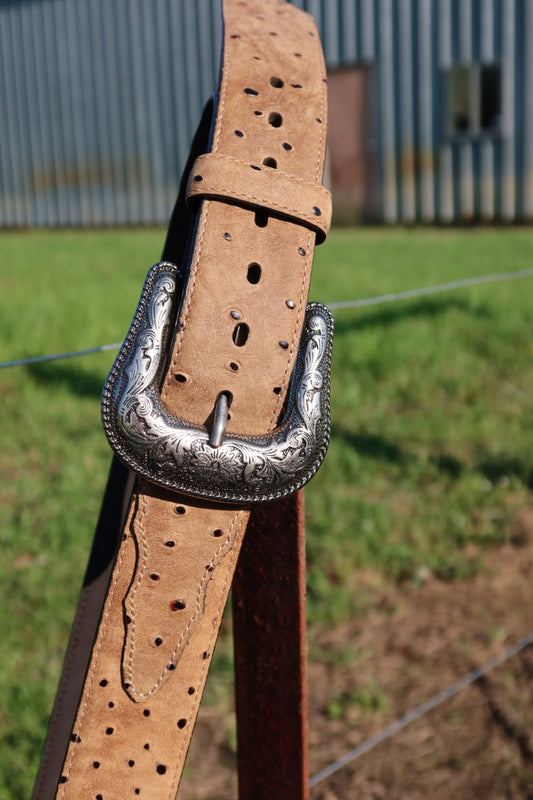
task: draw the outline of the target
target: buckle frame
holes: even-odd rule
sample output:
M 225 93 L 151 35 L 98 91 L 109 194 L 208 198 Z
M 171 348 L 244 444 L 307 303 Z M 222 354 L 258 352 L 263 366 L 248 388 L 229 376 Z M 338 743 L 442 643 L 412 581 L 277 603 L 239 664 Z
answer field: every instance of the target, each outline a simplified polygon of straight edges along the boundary
M 260 436 L 227 435 L 218 446 L 211 445 L 209 431 L 172 414 L 160 400 L 159 390 L 165 365 L 165 354 L 181 282 L 179 268 L 168 262 L 159 262 L 148 273 L 131 326 L 107 379 L 102 395 L 102 419 L 107 438 L 118 457 L 131 469 L 154 483 L 188 495 L 226 503 L 243 504 L 264 502 L 280 498 L 301 488 L 317 471 L 326 453 L 330 431 L 329 399 L 333 316 L 326 306 L 314 302 L 307 306 L 301 341 L 291 381 L 286 414 L 277 429 Z

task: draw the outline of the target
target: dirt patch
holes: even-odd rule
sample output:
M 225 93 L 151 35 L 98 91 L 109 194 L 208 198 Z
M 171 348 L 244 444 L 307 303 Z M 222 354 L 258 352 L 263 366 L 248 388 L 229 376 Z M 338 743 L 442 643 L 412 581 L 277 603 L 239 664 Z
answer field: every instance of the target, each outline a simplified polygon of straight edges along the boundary
M 511 543 L 483 555 L 484 573 L 464 582 L 444 583 L 427 574 L 421 576 L 421 585 L 386 586 L 376 590 L 372 611 L 338 628 L 311 636 L 309 675 L 310 710 L 310 773 L 314 774 L 472 670 L 496 656 L 533 629 L 533 511 L 525 510 L 516 515 L 510 534 Z M 528 648 L 315 787 L 311 793 L 312 800 L 427 800 L 474 799 L 493 800 L 533 800 L 533 648 Z M 201 712 L 179 800 L 233 800 L 237 794 L 231 717 L 208 708 Z M 361 573 L 360 580 L 369 582 L 370 576 Z

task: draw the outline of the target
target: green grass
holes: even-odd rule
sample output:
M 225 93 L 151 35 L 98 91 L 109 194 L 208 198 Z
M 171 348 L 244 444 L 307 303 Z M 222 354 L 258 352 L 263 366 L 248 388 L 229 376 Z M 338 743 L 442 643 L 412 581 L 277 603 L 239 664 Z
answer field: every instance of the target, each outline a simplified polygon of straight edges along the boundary
M 470 576 L 480 569 L 482 550 L 506 540 L 513 510 L 529 503 L 533 479 L 533 415 L 530 390 L 533 385 L 532 280 L 480 286 L 423 299 L 336 313 L 332 398 L 333 437 L 328 458 L 307 493 L 310 625 L 332 624 L 371 606 L 374 586 L 401 580 L 419 581 L 428 570 L 447 580 Z M 0 613 L 4 655 L 0 664 L 0 800 L 22 800 L 29 797 L 109 464 L 109 450 L 100 426 L 99 395 L 114 353 L 0 371 L 3 418 L 0 430 L 0 550 L 2 565 Z M 162 230 L 12 233 L 0 235 L 0 360 L 85 348 L 121 339 L 127 329 L 147 267 L 158 258 L 164 238 Z M 526 229 L 478 230 L 365 230 L 333 232 L 327 244 L 317 250 L 312 297 L 326 301 L 346 300 L 438 283 L 478 274 L 530 268 L 533 233 Z M 230 656 L 223 652 L 221 670 Z

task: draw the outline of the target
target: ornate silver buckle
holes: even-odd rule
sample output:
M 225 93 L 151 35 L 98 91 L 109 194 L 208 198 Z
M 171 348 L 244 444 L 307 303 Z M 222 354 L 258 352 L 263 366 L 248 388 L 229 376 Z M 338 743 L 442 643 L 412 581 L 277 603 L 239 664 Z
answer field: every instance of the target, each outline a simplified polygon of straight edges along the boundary
M 177 266 L 162 261 L 150 269 L 129 331 L 107 379 L 102 397 L 102 414 L 105 431 L 113 450 L 128 467 L 155 483 L 189 495 L 230 503 L 253 503 L 277 499 L 301 488 L 315 473 L 323 460 L 329 441 L 329 403 L 330 369 L 333 319 L 329 308 L 314 302 L 307 306 L 302 338 L 293 373 L 285 417 L 275 430 L 262 436 L 247 437 L 233 434 L 213 439 L 206 429 L 192 424 L 171 414 L 162 402 L 159 393 L 165 362 L 164 356 L 175 314 L 180 275 Z

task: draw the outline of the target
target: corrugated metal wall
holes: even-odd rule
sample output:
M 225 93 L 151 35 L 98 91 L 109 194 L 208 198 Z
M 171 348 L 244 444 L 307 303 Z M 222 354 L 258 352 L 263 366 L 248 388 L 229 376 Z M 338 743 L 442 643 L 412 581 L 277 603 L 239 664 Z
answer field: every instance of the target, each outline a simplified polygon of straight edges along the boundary
M 203 104 L 215 86 L 220 31 L 219 0 L 0 0 L 0 107 L 3 113 L 0 140 L 0 226 L 160 223 L 168 218 L 190 141 Z M 376 102 L 375 125 L 378 164 L 380 216 L 386 222 L 533 219 L 533 0 L 294 0 L 317 18 L 329 68 L 369 63 L 375 71 Z M 503 126 L 500 134 L 448 136 L 444 100 L 445 74 L 452 63 L 502 63 Z
M 219 57 L 220 18 L 217 0 L 0 0 L 0 224 L 4 226 L 155 223 L 167 221 L 173 205 L 179 178 L 202 107 L 214 89 Z

